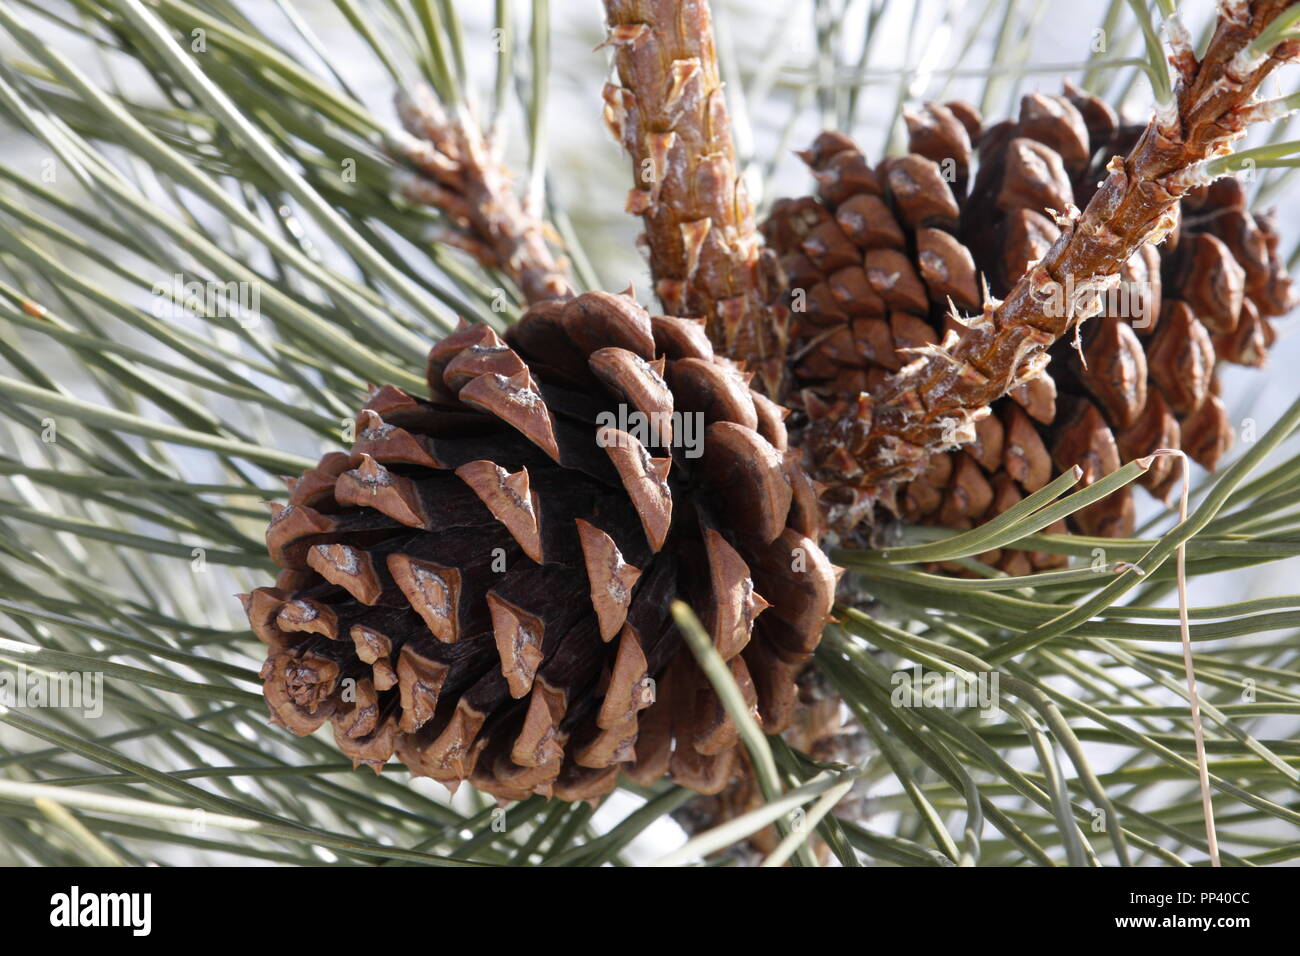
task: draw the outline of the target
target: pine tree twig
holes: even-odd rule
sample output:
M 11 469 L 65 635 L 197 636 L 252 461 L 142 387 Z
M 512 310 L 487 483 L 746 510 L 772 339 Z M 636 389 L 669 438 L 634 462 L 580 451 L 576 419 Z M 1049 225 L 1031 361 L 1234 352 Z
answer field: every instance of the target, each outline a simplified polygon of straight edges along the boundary
M 568 261 L 552 254 L 550 242 L 558 242 L 553 229 L 541 219 L 527 211 L 513 190 L 509 173 L 472 117 L 463 108 L 450 113 L 427 86 L 419 86 L 412 92 L 398 94 L 397 107 L 405 131 L 395 134 L 389 147 L 415 170 L 401 170 L 396 178 L 399 191 L 409 200 L 441 210 L 449 224 L 432 232 L 430 238 L 466 251 L 485 267 L 498 269 L 516 284 L 528 303 L 570 296 L 574 292 Z
M 768 306 L 768 289 L 778 286 L 779 270 L 774 257 L 763 249 L 755 224 L 752 204 L 740 175 L 714 45 L 711 18 L 707 0 L 606 0 L 609 46 L 614 47 L 618 82 L 604 88 L 605 122 L 632 159 L 635 184 L 628 197 L 627 211 L 642 216 L 655 291 L 668 314 L 703 318 L 714 348 L 758 373 L 756 385 L 772 396 L 779 395 L 787 343 L 788 317 Z
M 1250 105 L 1258 86 L 1275 67 L 1296 57 L 1300 43 L 1292 38 L 1261 51 L 1256 40 L 1287 10 L 1291 0 L 1231 0 L 1222 4 L 1218 25 L 1204 57 L 1193 67 L 1182 50 L 1172 111 L 1158 111 L 1128 156 L 1112 160 L 1106 178 L 1082 213 L 1072 207 L 1056 215 L 1062 234 L 1039 262 L 1030 266 L 1001 303 L 987 298 L 981 315 L 959 320 L 963 332 L 950 331 L 941 344 L 922 349 L 919 357 L 871 394 L 862 394 L 853 407 L 824 409 L 808 429 L 803 442 L 816 478 L 839 487 L 846 499 L 830 505 L 832 520 L 848 527 L 870 514 L 877 502 L 890 506 L 897 487 L 919 474 L 931 454 L 975 441 L 975 423 L 990 413 L 989 403 L 1040 374 L 1048 363 L 1047 348 L 1100 309 L 1102 292 L 1116 282 L 1122 263 L 1145 243 L 1158 244 L 1177 225 L 1178 201 L 1192 189 L 1214 178 L 1210 162 L 1231 152 L 1231 145 L 1259 115 Z M 1060 290 L 1074 289 L 1074 297 L 1062 305 Z

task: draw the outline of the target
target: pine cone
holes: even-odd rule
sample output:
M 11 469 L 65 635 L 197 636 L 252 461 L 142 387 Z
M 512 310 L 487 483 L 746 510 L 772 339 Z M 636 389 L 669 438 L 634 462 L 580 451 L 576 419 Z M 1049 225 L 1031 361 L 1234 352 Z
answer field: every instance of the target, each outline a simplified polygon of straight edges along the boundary
M 777 305 L 790 311 L 793 393 L 784 399 L 811 419 L 847 415 L 860 392 L 869 392 L 956 326 L 954 314 L 978 313 L 989 296 L 1002 296 L 1060 234 L 1051 212 L 1085 205 L 1111 157 L 1129 149 L 1142 128 L 1121 127 L 1107 104 L 1068 86 L 1064 96 L 1027 95 L 1017 119 L 983 129 L 976 109 L 965 103 L 932 104 L 906 114 L 911 153 L 872 166 L 845 135 L 827 131 L 802 155 L 819 183 L 819 196 L 777 201 L 762 229 L 786 273 L 787 290 Z M 1182 203 L 1181 231 L 1160 247 L 1145 247 L 1129 259 L 1118 290 L 1099 298 L 1106 308 L 1084 326 L 1080 342 L 1058 341 L 1043 374 L 1001 398 L 975 427 L 975 441 L 952 453 L 932 456 L 926 471 L 886 504 L 911 521 L 965 529 L 993 517 L 1077 463 L 1085 467 L 1085 483 L 1160 447 L 1182 447 L 1206 468 L 1213 468 L 1231 439 L 1213 372 L 1217 359 L 1259 366 L 1275 336 L 1268 319 L 1291 309 L 1295 296 L 1279 258 L 1273 221 L 1247 211 L 1239 182 L 1229 179 L 1197 191 Z M 1135 507 L 1127 488 L 1072 516 L 1070 528 L 1088 535 L 1131 535 Z M 1061 556 L 1012 551 L 984 557 L 1016 573 L 1061 565 Z M 1166 498 L 1178 480 L 1173 459 L 1157 459 L 1140 483 Z M 860 497 L 848 489 L 830 489 L 829 505 L 853 516 Z M 809 447 L 810 460 L 832 468 L 841 448 Z
M 830 609 L 837 573 L 820 550 L 815 490 L 788 450 L 782 410 L 749 389 L 745 375 L 713 353 L 699 321 L 650 315 L 627 296 L 587 293 L 569 300 L 538 303 L 501 340 L 486 326 L 465 326 L 432 348 L 428 360 L 429 401 L 387 386 L 374 391 L 357 418 L 357 439 L 349 454 L 331 452 L 293 484 L 288 507 L 277 507 L 266 536 L 271 557 L 284 569 L 275 585 L 244 598 L 251 625 L 270 650 L 262 674 L 273 721 L 305 735 L 330 720 L 341 751 L 377 771 L 394 754 L 414 772 L 454 786 L 463 779 L 505 800 L 536 793 L 580 800 L 611 791 L 621 770 L 645 785 L 664 774 L 703 793 L 724 788 L 737 764 L 737 731 L 672 624 L 670 603 L 685 599 L 705 623 L 767 732 L 779 732 L 793 719 L 797 677 L 817 643 Z

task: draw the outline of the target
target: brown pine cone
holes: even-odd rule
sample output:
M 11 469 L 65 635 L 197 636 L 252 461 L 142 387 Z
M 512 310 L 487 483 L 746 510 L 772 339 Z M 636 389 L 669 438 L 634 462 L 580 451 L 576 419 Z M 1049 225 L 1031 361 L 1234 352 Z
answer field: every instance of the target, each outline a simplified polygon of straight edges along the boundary
M 790 311 L 792 392 L 785 399 L 810 419 L 845 415 L 862 391 L 871 391 L 925 348 L 940 342 L 960 316 L 980 312 L 988 295 L 1002 296 L 1060 234 L 1052 214 L 1085 204 L 1111 157 L 1126 150 L 1139 129 L 1121 127 L 1107 104 L 1067 85 L 1065 96 L 1027 95 L 1017 118 L 983 129 L 976 109 L 964 103 L 932 104 L 906 114 L 911 153 L 872 165 L 843 133 L 826 132 L 802 155 L 820 186 L 818 196 L 776 201 L 762 229 L 786 273 L 786 291 L 777 305 Z M 950 454 L 933 456 L 925 473 L 902 489 L 892 507 L 909 521 L 965 529 L 993 517 L 1067 468 L 1081 463 L 1088 483 L 1128 460 L 1162 447 L 1180 447 L 1212 469 L 1232 438 L 1221 403 L 1215 400 L 1217 359 L 1260 366 L 1275 335 L 1267 319 L 1287 312 L 1296 298 L 1277 254 L 1277 234 L 1270 218 L 1251 215 L 1237 180 L 1221 180 L 1184 200 L 1180 233 L 1160 248 L 1145 247 L 1128 261 L 1118 289 L 1098 296 L 1103 311 L 1083 326 L 1078 342 L 1058 341 L 1044 374 L 1002 398 L 976 427 L 975 441 Z M 1133 532 L 1135 506 L 1128 488 L 1071 517 L 1070 530 L 1089 535 L 1126 536 Z M 1172 458 L 1157 459 L 1141 483 L 1159 497 L 1168 497 L 1179 473 Z M 1060 566 L 1062 557 L 1010 551 L 992 557 L 1007 571 Z M 835 448 L 809 448 L 813 460 L 832 462 Z M 831 488 L 825 499 L 832 507 L 854 508 Z M 1087 290 L 1058 289 L 1064 310 L 1067 297 Z
M 737 730 L 673 626 L 669 604 L 680 597 L 699 614 L 767 732 L 779 732 L 793 719 L 797 676 L 817 644 L 831 606 L 837 572 L 819 549 L 815 490 L 788 450 L 782 410 L 749 389 L 745 375 L 714 354 L 698 321 L 650 315 L 628 296 L 590 293 L 532 306 L 502 341 L 486 326 L 465 326 L 432 348 L 428 361 L 429 401 L 387 386 L 374 391 L 360 413 L 351 453 L 331 452 L 293 484 L 288 507 L 277 507 L 266 536 L 271 557 L 284 569 L 276 583 L 244 597 L 250 623 L 270 651 L 261 675 L 273 720 L 302 735 L 330 720 L 340 750 L 377 771 L 394 754 L 414 772 L 454 786 L 463 779 L 505 800 L 536 793 L 581 800 L 611 791 L 620 772 L 646 784 L 664 775 L 704 793 L 725 787 L 737 762 Z

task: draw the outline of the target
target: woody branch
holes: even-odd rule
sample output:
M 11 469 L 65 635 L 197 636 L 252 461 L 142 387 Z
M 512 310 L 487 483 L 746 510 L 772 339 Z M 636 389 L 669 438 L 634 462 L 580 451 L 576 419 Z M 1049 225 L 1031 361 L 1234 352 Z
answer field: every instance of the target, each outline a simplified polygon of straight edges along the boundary
M 739 173 L 713 40 L 708 0 L 606 0 L 609 45 L 614 48 L 618 82 L 605 85 L 605 122 L 633 160 L 635 184 L 628 197 L 627 210 L 642 217 L 655 291 L 668 314 L 702 318 L 714 347 L 758 374 L 754 385 L 778 396 L 787 345 L 785 321 L 767 308 L 767 289 L 777 277 L 774 259 L 763 250 L 754 222 L 753 207 Z

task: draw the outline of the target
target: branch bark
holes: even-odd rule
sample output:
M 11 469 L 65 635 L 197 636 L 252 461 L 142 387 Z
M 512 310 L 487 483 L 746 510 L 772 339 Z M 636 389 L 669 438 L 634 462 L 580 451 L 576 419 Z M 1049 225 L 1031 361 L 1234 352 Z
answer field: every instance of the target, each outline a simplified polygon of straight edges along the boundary
M 747 365 L 769 396 L 779 395 L 787 345 L 786 322 L 767 306 L 767 287 L 774 286 L 779 272 L 773 258 L 762 249 L 750 200 L 739 174 L 713 39 L 708 0 L 605 0 L 609 32 L 607 44 L 614 48 L 618 82 L 605 85 L 605 121 L 632 158 L 635 184 L 628 197 L 627 211 L 642 216 L 656 294 L 669 315 L 702 317 L 716 350 Z

